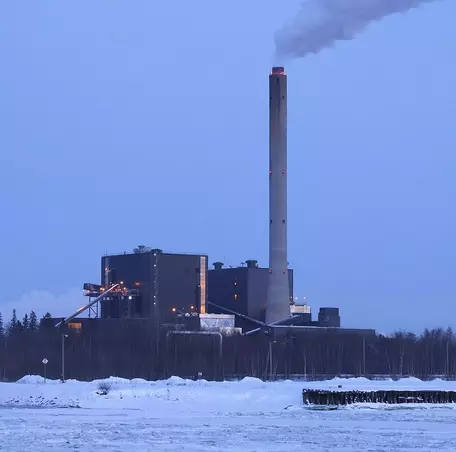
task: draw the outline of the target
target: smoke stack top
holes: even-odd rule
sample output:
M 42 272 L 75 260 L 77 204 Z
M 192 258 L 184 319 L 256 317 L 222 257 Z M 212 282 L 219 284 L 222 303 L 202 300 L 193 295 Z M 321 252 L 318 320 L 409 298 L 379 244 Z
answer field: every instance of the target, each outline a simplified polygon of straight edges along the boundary
M 352 40 L 372 23 L 397 13 L 405 13 L 412 9 L 437 0 L 307 0 L 302 3 L 301 8 L 291 23 L 287 24 L 283 29 L 276 33 L 275 39 L 276 45 L 276 58 L 294 58 L 304 57 L 310 53 L 317 53 L 325 48 L 331 47 L 336 42 L 342 40 Z
M 284 67 L 273 67 L 272 70 L 271 75 L 285 75 L 285 71 Z

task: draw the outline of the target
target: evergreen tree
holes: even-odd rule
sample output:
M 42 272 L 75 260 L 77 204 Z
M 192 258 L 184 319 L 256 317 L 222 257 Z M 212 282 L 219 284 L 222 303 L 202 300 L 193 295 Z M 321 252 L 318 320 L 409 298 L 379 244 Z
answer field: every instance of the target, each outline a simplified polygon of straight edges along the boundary
M 23 326 L 21 321 L 19 320 L 18 319 L 16 323 L 15 330 L 16 332 L 20 332 L 23 331 Z
M 16 333 L 20 330 L 20 323 L 17 319 L 17 316 L 15 308 L 14 310 L 13 308 L 12 315 L 10 322 L 9 321 L 7 332 L 8 336 L 12 335 Z
M 52 325 L 50 321 L 52 318 L 51 314 L 48 312 L 40 319 L 40 323 L 39 328 L 42 329 L 44 328 L 47 329 L 51 327 L 52 327 Z
M 27 313 L 24 316 L 22 323 L 22 328 L 25 332 L 26 331 L 29 329 L 29 319 Z
M 30 313 L 29 320 L 29 330 L 33 331 L 37 331 L 38 327 L 38 322 L 36 313 L 32 310 Z
M 0 341 L 3 341 L 5 337 L 5 334 L 3 320 L 2 314 L 0 312 Z
M 16 311 L 17 310 L 13 309 L 12 316 L 10 323 L 10 327 L 13 331 L 16 327 L 18 322 L 17 320 L 17 316 Z

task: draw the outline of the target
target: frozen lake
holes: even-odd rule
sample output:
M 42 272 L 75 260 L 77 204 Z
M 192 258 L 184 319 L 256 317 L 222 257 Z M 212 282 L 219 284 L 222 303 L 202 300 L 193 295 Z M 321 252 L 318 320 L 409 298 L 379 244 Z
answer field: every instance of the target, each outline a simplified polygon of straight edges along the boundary
M 300 396 L 304 383 L 265 383 L 251 379 L 243 382 L 229 383 L 190 382 L 177 379 L 161 382 L 132 381 L 113 379 L 113 387 L 107 397 L 97 394 L 97 382 L 87 383 L 69 382 L 64 385 L 53 382 L 43 385 L 35 378 L 28 378 L 21 384 L 0 384 L 0 441 L 0 451 L 63 451 L 67 450 L 90 451 L 241 451 L 275 452 L 312 451 L 349 452 L 368 451 L 385 452 L 456 451 L 456 407 L 452 405 L 389 406 L 383 405 L 350 406 L 331 411 L 317 411 L 301 405 Z M 435 382 L 425 383 L 408 380 L 397 383 L 374 383 L 383 387 L 388 384 L 409 387 L 427 386 L 453 388 L 455 383 Z M 348 387 L 365 387 L 373 384 L 362 379 L 343 382 Z M 329 387 L 342 382 L 318 383 Z M 56 408 L 55 404 L 80 408 Z
M 383 410 L 351 408 L 324 412 L 311 411 L 303 408 L 277 413 L 229 413 L 206 416 L 192 415 L 161 418 L 159 413 L 133 409 L 20 409 L 0 410 L 0 450 L 15 451 L 25 451 L 33 443 L 33 451 L 62 450 L 97 451 L 260 451 L 290 452 L 295 451 L 435 451 L 456 451 L 456 410 L 443 408 L 429 409 L 405 409 Z

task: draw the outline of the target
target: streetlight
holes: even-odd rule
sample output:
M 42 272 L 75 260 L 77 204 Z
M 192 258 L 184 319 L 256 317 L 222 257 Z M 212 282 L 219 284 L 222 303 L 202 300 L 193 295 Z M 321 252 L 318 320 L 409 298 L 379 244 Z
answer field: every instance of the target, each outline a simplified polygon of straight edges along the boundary
M 269 343 L 269 349 L 268 353 L 269 363 L 269 367 L 270 381 L 273 381 L 273 353 L 272 344 L 276 344 L 276 340 L 270 340 Z
M 69 337 L 68 336 L 68 334 L 62 334 L 62 367 L 61 380 L 63 384 L 65 381 L 65 372 L 64 374 L 65 369 L 64 364 L 65 366 L 65 353 L 64 355 L 65 349 L 65 338 Z

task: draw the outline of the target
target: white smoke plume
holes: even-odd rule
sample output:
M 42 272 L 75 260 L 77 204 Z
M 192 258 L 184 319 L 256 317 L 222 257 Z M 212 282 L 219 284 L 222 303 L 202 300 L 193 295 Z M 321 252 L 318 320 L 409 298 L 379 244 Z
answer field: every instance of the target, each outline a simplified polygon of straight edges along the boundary
M 366 28 L 370 23 L 380 20 L 385 17 L 397 13 L 404 13 L 412 9 L 437 0 L 305 0 L 302 4 L 300 10 L 292 22 L 276 33 L 275 39 L 276 43 L 276 56 L 280 58 L 297 58 L 304 57 L 310 53 L 317 53 L 323 49 L 331 46 L 336 42 L 342 40 L 351 40 Z
M 48 312 L 55 317 L 66 317 L 88 302 L 87 298 L 82 295 L 82 290 L 75 288 L 62 293 L 56 294 L 45 291 L 37 290 L 27 293 L 16 299 L 11 300 L 5 299 L 0 299 L 0 312 L 5 323 L 9 322 L 14 308 L 20 321 L 25 314 L 33 310 L 39 318 Z M 82 317 L 86 316 L 82 313 Z

